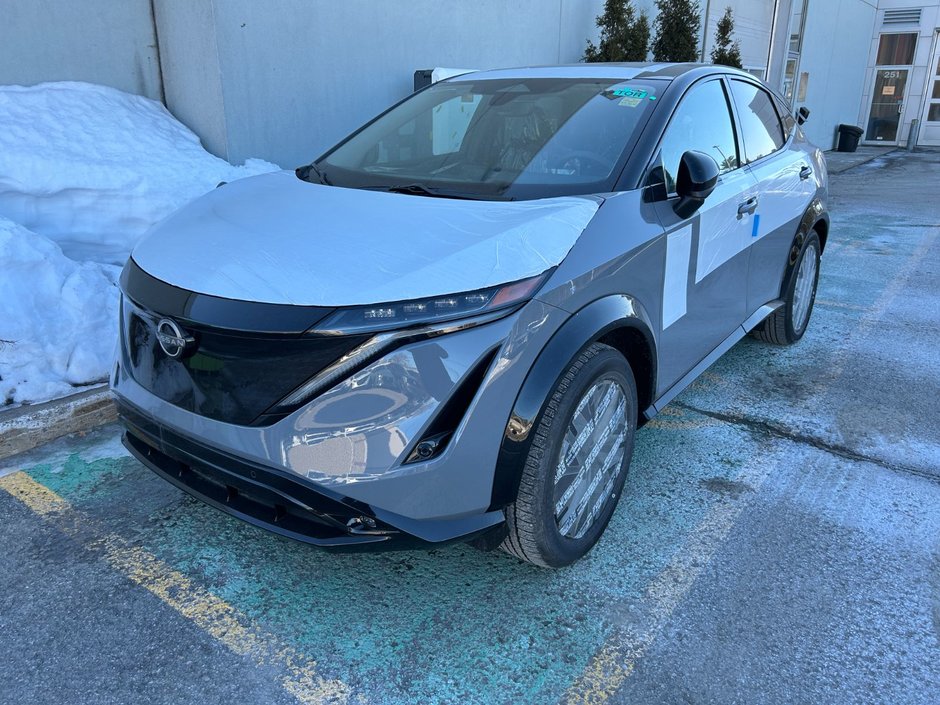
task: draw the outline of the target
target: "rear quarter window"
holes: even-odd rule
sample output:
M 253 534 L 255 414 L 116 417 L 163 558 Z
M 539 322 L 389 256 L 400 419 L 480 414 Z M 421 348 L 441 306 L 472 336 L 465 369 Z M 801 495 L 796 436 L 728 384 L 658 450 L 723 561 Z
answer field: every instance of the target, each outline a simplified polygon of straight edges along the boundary
M 779 96 L 772 95 L 774 102 L 781 120 L 784 140 L 788 140 L 796 125 L 796 121 L 794 117 L 794 111 L 787 101 Z

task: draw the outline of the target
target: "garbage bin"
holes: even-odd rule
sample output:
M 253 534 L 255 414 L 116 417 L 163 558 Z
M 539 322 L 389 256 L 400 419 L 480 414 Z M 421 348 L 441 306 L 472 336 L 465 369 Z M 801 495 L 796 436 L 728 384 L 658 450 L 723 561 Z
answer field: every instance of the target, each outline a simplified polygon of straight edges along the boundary
M 844 124 L 840 124 L 838 128 L 838 141 L 837 152 L 856 152 L 860 139 L 864 131 L 862 128 L 856 126 Z

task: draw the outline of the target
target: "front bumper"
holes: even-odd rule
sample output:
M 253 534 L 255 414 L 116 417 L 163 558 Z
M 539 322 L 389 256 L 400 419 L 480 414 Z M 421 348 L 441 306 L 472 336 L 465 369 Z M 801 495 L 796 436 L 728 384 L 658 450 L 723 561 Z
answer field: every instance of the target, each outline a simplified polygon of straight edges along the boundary
M 179 437 L 224 455 L 211 463 L 227 471 L 238 463 L 269 470 L 290 481 L 288 495 L 296 485 L 329 498 L 348 498 L 356 509 L 368 507 L 381 522 L 384 510 L 392 527 L 423 540 L 447 540 L 476 531 L 478 519 L 487 524 L 501 520 L 501 504 L 492 501 L 499 446 L 516 396 L 537 354 L 568 315 L 556 308 L 533 300 L 519 311 L 499 321 L 399 347 L 280 420 L 264 426 L 239 425 L 207 417 L 167 401 L 140 385 L 128 367 L 126 349 L 120 356 L 112 376 L 112 390 L 128 421 L 150 434 L 150 445 L 179 463 L 197 465 L 179 451 L 188 447 L 174 441 Z M 428 460 L 408 461 L 417 444 L 435 430 L 442 418 L 449 418 L 455 425 L 443 450 Z M 474 380 L 475 369 L 486 372 L 482 380 Z M 204 452 L 188 453 L 204 460 Z
M 117 403 L 119 417 L 126 430 L 121 441 L 133 456 L 157 474 L 205 503 L 247 522 L 283 536 L 324 548 L 338 550 L 366 549 L 383 550 L 403 549 L 472 538 L 502 523 L 505 518 L 500 510 L 457 519 L 416 521 L 322 488 L 316 489 L 276 469 L 243 459 L 213 448 L 161 425 L 119 399 Z

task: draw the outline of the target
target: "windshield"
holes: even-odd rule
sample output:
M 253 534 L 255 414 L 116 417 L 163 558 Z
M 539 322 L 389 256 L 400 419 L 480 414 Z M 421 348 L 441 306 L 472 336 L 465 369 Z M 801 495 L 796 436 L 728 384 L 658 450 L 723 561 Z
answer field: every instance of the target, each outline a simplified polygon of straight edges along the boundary
M 413 193 L 459 197 L 526 198 L 611 191 L 632 143 L 654 105 L 662 83 L 594 79 L 521 78 L 515 79 L 463 80 L 438 83 L 399 104 L 347 139 L 315 164 L 317 168 L 306 178 L 345 187 L 398 189 Z

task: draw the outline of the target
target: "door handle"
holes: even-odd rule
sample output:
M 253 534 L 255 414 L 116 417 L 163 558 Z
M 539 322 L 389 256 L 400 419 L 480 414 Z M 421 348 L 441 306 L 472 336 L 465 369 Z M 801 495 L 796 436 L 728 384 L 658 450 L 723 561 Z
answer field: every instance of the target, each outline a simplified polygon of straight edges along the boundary
M 743 216 L 746 214 L 753 214 L 757 210 L 758 204 L 758 197 L 755 196 L 738 205 L 738 215 Z
M 799 172 L 799 176 L 801 180 L 807 180 L 814 173 L 811 167 L 804 165 Z

